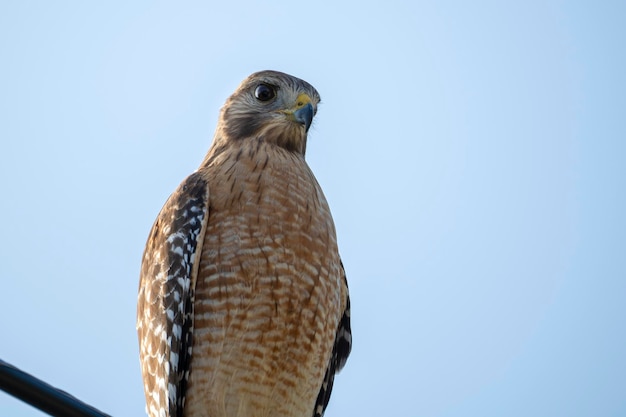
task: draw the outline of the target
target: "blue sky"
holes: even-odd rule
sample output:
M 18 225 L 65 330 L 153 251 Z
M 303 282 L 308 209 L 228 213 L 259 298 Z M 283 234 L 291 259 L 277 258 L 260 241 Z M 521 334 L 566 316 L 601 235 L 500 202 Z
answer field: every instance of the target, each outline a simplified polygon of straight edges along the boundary
M 113 415 L 144 415 L 135 327 L 135 307 L 140 259 L 149 228 L 164 201 L 184 177 L 195 170 L 209 147 L 220 106 L 243 78 L 256 70 L 277 69 L 312 82 L 323 99 L 311 133 L 307 157 L 331 204 L 352 295 L 354 346 L 349 362 L 337 379 L 327 415 L 442 417 L 479 416 L 626 416 L 626 84 L 626 4 L 620 1 L 528 1 L 352 2 L 184 2 L 5 2 L 0 5 L 0 156 L 2 287 L 0 357 Z M 41 414 L 4 394 L 0 394 L 0 415 L 24 417 Z

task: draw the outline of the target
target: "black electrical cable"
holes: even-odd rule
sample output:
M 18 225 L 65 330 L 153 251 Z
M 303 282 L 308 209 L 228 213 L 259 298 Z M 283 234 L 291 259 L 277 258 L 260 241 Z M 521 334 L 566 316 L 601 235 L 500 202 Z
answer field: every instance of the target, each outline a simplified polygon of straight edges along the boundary
M 0 389 L 42 411 L 52 416 L 59 417 L 110 417 L 110 416 L 81 401 L 69 394 L 52 386 L 41 380 L 7 363 L 0 359 Z

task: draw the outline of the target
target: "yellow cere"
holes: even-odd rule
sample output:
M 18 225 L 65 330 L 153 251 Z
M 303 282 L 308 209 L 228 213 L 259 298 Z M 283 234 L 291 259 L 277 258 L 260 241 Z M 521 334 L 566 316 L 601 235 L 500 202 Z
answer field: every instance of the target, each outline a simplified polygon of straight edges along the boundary
M 302 93 L 300 94 L 299 94 L 296 100 L 296 104 L 295 108 L 297 109 L 301 108 L 307 104 L 312 102 L 311 98 L 306 93 Z

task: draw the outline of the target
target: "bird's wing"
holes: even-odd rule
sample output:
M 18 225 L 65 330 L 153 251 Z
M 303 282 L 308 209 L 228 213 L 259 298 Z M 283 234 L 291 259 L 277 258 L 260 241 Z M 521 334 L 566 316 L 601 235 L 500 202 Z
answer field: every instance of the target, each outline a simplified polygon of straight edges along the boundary
M 203 237 L 208 219 L 208 185 L 197 172 L 184 180 L 163 206 L 151 230 L 145 249 L 142 262 L 138 300 L 137 327 L 140 346 L 140 356 L 148 414 L 154 416 L 182 417 L 192 349 L 194 291 Z
M 339 372 L 344 366 L 350 353 L 352 344 L 352 336 L 350 322 L 350 299 L 349 294 L 346 290 L 346 306 L 341 319 L 337 330 L 332 352 L 325 374 L 323 382 L 319 392 L 313 412 L 313 417 L 322 417 L 328 404 L 331 395 L 335 374 Z M 342 263 L 341 268 L 342 278 L 347 290 L 347 281 L 344 268 Z

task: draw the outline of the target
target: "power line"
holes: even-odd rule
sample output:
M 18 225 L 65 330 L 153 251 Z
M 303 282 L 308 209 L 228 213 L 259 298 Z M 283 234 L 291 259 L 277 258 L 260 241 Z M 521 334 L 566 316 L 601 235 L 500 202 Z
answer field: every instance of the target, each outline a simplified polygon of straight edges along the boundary
M 63 391 L 56 388 L 0 359 L 0 389 L 42 411 L 52 416 L 59 417 L 110 417 L 110 416 L 83 402 Z

